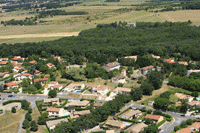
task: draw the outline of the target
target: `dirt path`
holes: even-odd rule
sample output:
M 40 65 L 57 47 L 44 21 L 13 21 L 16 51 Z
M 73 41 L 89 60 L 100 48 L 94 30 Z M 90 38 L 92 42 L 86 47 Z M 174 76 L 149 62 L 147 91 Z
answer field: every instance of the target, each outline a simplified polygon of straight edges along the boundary
M 142 99 L 137 101 L 136 103 L 138 103 L 142 102 L 146 100 L 154 97 L 157 96 L 166 91 L 168 91 L 168 87 L 167 84 L 163 84 L 161 88 L 162 89 L 156 90 L 154 90 L 151 96 L 145 96 L 144 94 Z
M 14 124 L 19 123 L 19 121 L 15 121 L 17 122 L 14 122 L 8 125 L 1 128 L 0 129 L 1 130 L 10 126 Z
M 79 32 L 64 32 L 60 33 L 56 33 L 44 34 L 30 34 L 18 35 L 14 35 L 0 36 L 0 39 L 4 39 L 19 38 L 29 38 L 44 37 L 61 37 L 74 36 L 78 36 Z

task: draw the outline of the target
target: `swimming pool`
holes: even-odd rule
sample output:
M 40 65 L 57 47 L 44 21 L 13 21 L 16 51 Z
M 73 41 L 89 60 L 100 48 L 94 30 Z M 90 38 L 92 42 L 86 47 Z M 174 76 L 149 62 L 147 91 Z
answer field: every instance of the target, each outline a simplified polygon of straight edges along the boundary
M 130 126 L 132 123 L 123 122 L 127 125 L 125 126 Z
M 67 113 L 62 116 L 69 116 L 71 114 Z
M 78 90 L 77 89 L 76 94 L 80 94 L 81 92 L 82 91 Z
M 195 98 L 199 101 L 200 99 L 200 97 Z

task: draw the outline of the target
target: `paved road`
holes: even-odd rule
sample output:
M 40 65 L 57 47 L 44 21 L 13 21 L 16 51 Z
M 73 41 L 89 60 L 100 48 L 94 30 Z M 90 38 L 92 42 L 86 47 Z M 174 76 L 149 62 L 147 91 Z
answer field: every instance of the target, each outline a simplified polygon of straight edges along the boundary
M 183 114 L 179 113 L 175 113 L 167 111 L 166 112 L 162 111 L 164 113 L 171 115 L 174 119 L 175 120 L 171 122 L 167 122 L 164 124 L 163 125 L 160 129 L 161 129 L 160 133 L 169 133 L 173 131 L 175 126 L 177 126 L 181 124 L 181 122 L 182 122 L 189 119 L 196 119 L 196 117 L 184 116 L 186 117 L 180 116 Z M 127 104 L 124 105 L 127 107 L 133 107 L 141 109 L 142 107 L 146 107 L 144 105 L 140 105 L 127 103 Z M 146 106 L 147 111 L 148 109 L 152 109 L 154 111 L 155 109 L 147 107 Z

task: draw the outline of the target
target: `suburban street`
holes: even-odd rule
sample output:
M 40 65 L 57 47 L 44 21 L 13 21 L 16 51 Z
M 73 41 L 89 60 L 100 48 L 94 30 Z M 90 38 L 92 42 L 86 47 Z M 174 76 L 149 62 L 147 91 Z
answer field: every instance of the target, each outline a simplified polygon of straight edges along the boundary
M 163 111 L 162 112 L 170 115 L 175 119 L 171 122 L 167 122 L 163 124 L 160 128 L 161 129 L 160 133 L 169 133 L 173 131 L 175 126 L 177 126 L 181 124 L 181 122 L 182 122 L 189 119 L 196 119 L 196 117 L 184 116 L 180 116 L 182 115 L 181 113 L 177 113 L 166 111 L 167 112 Z M 132 107 L 140 109 L 143 107 L 146 107 L 147 110 L 150 109 L 154 111 L 155 109 L 147 107 L 143 105 L 140 105 L 128 103 L 124 105 L 127 107 Z

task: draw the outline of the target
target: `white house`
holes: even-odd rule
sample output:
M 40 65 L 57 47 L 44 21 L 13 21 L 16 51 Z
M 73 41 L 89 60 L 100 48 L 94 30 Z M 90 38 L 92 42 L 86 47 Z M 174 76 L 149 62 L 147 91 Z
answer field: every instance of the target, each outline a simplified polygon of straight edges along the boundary
M 49 109 L 48 107 L 46 111 L 49 115 L 49 117 L 60 117 L 64 115 L 64 109 L 62 108 L 53 108 L 49 107 Z
M 81 90 L 85 88 L 85 84 L 77 83 L 71 83 L 71 84 L 64 88 L 63 90 L 66 91 Z
M 108 86 L 99 86 L 97 89 L 97 93 L 99 93 L 103 95 L 107 94 L 109 90 L 108 91 Z
M 68 122 L 68 119 L 66 118 L 62 119 L 55 120 L 47 121 L 46 123 L 47 127 L 51 130 L 53 130 L 56 126 L 57 125 L 63 121 L 64 122 Z
M 55 68 L 56 69 L 55 65 L 51 63 L 49 63 L 46 65 L 50 68 Z
M 18 65 L 16 66 L 12 69 L 14 73 L 15 72 L 18 73 L 20 69 L 21 70 L 25 68 L 20 65 Z
M 104 70 L 105 68 L 107 72 L 111 71 L 115 69 L 118 69 L 118 71 L 120 67 L 120 63 L 116 62 L 111 62 L 113 63 L 109 63 L 103 66 Z
M 118 87 L 114 90 L 112 91 L 116 94 L 120 93 L 118 94 L 130 94 L 131 93 L 131 89 L 127 88 Z
M 32 79 L 33 77 L 33 75 L 27 73 L 23 73 L 15 77 L 15 80 L 19 80 L 20 81 L 24 79 L 24 78 L 27 79 Z
M 56 90 L 60 90 L 64 87 L 60 84 L 56 84 L 58 85 L 51 86 L 51 89 Z
M 20 83 L 12 82 L 8 83 L 4 83 L 3 85 L 3 88 L 7 90 L 7 89 L 14 88 L 18 88 Z

